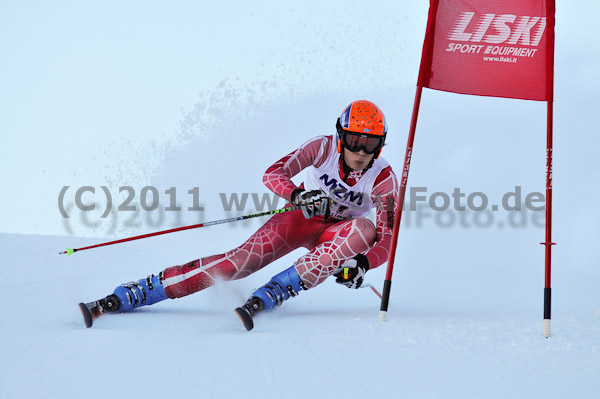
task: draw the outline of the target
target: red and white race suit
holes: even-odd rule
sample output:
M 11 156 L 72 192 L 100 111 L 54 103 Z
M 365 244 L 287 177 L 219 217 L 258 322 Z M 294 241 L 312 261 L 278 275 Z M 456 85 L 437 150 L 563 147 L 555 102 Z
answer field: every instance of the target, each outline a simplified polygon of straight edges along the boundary
M 319 136 L 310 140 L 268 168 L 263 177 L 263 183 L 273 192 L 289 201 L 293 190 L 297 189 L 291 178 L 306 168 L 307 176 L 302 186 L 307 190 L 322 189 L 333 199 L 332 214 L 329 218 L 315 217 L 306 220 L 301 212 L 295 211 L 275 215 L 238 247 L 225 253 L 201 258 L 182 265 L 166 268 L 163 273 L 163 284 L 166 294 L 171 298 L 183 297 L 213 285 L 217 280 L 234 280 L 248 276 L 281 257 L 302 246 L 309 251 L 295 262 L 295 267 L 300 277 L 307 287 L 311 288 L 321 283 L 347 260 L 360 253 L 365 254 L 372 270 L 387 261 L 391 240 L 394 215 L 398 201 L 398 181 L 390 166 L 380 156 L 368 170 L 344 172 L 343 163 L 336 148 L 336 142 L 333 136 Z M 376 225 L 366 218 L 372 208 L 376 208 Z

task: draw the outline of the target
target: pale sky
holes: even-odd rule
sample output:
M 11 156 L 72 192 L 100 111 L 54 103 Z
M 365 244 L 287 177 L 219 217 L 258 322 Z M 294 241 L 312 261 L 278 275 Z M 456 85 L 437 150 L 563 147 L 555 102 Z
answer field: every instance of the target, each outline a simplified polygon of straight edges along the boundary
M 211 2 L 183 1 L 79 2 L 3 1 L 0 5 L 0 47 L 2 54 L 0 81 L 0 150 L 2 183 L 0 233 L 103 235 L 89 232 L 80 220 L 67 229 L 56 205 L 61 187 L 108 186 L 114 189 L 124 185 L 140 187 L 162 184 L 160 191 L 180 183 L 182 193 L 194 186 L 178 180 L 182 176 L 209 175 L 216 169 L 229 176 L 230 185 L 209 177 L 201 181 L 203 203 L 218 203 L 217 193 L 242 187 L 247 191 L 265 192 L 259 178 L 263 168 L 314 135 L 333 133 L 332 124 L 349 100 L 370 97 L 380 104 L 398 133 L 386 157 L 397 169 L 401 168 L 428 9 L 427 1 L 303 1 Z M 595 157 L 599 84 L 595 76 L 600 69 L 597 40 L 600 34 L 595 18 L 600 10 L 597 2 L 557 2 L 556 78 L 556 142 L 575 146 L 556 160 L 558 176 L 575 167 L 568 180 L 575 188 L 590 184 Z M 440 119 L 449 105 L 472 111 L 471 117 L 459 117 L 452 131 L 476 134 L 485 124 L 475 107 L 506 109 L 510 114 L 526 109 L 535 114 L 536 122 L 514 119 L 514 128 L 531 125 L 543 132 L 539 143 L 542 155 L 545 150 L 543 108 L 530 102 L 511 103 L 489 99 L 476 101 L 471 97 L 425 92 L 420 128 L 449 126 Z M 245 147 L 261 160 L 248 176 L 240 176 L 228 156 L 244 161 L 241 148 L 220 152 L 238 137 L 226 129 L 246 129 L 258 138 Z M 211 170 L 177 170 L 177 154 L 196 155 L 187 145 L 203 143 L 220 149 L 198 148 L 197 156 L 210 165 Z M 446 148 L 451 153 L 466 155 L 482 151 L 469 145 Z M 421 165 L 414 177 L 416 184 L 426 182 L 427 167 Z M 422 160 L 440 149 L 423 147 Z M 451 170 L 463 164 L 449 160 L 443 170 Z M 583 193 L 599 193 L 595 185 Z M 503 141 L 492 134 L 488 143 Z M 286 128 L 295 133 L 283 137 Z M 515 118 L 528 119 L 527 112 Z M 224 215 L 213 208 L 215 217 Z M 419 137 L 417 144 L 429 142 Z

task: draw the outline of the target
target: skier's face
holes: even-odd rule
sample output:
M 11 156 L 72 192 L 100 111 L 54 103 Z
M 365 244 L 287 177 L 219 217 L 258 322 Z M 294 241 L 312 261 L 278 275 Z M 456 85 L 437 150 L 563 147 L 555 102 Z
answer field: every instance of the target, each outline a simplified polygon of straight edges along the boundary
M 344 147 L 344 157 L 347 165 L 354 170 L 362 170 L 366 168 L 374 157 L 374 154 L 369 154 L 365 153 L 362 149 L 357 152 L 353 152 Z

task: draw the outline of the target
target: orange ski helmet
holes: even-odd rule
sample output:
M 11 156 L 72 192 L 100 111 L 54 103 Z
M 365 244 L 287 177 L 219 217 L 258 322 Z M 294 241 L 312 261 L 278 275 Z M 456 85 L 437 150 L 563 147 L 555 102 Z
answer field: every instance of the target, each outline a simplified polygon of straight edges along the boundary
M 387 131 L 387 126 L 384 114 L 378 106 L 370 101 L 362 100 L 358 100 L 353 102 L 345 108 L 337 122 L 336 127 L 338 135 L 337 140 L 337 149 L 340 154 L 343 146 L 353 152 L 361 150 L 369 154 L 375 154 L 375 159 L 379 156 L 382 148 L 385 143 Z

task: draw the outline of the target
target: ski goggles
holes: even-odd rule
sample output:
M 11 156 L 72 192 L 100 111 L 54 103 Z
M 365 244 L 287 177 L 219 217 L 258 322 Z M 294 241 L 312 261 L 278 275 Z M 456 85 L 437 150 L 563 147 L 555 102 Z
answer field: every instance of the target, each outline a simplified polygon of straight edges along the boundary
M 384 136 L 376 136 L 343 130 L 340 129 L 338 133 L 343 146 L 352 152 L 356 152 L 363 150 L 367 154 L 373 154 L 379 151 L 383 147 L 385 139 Z

